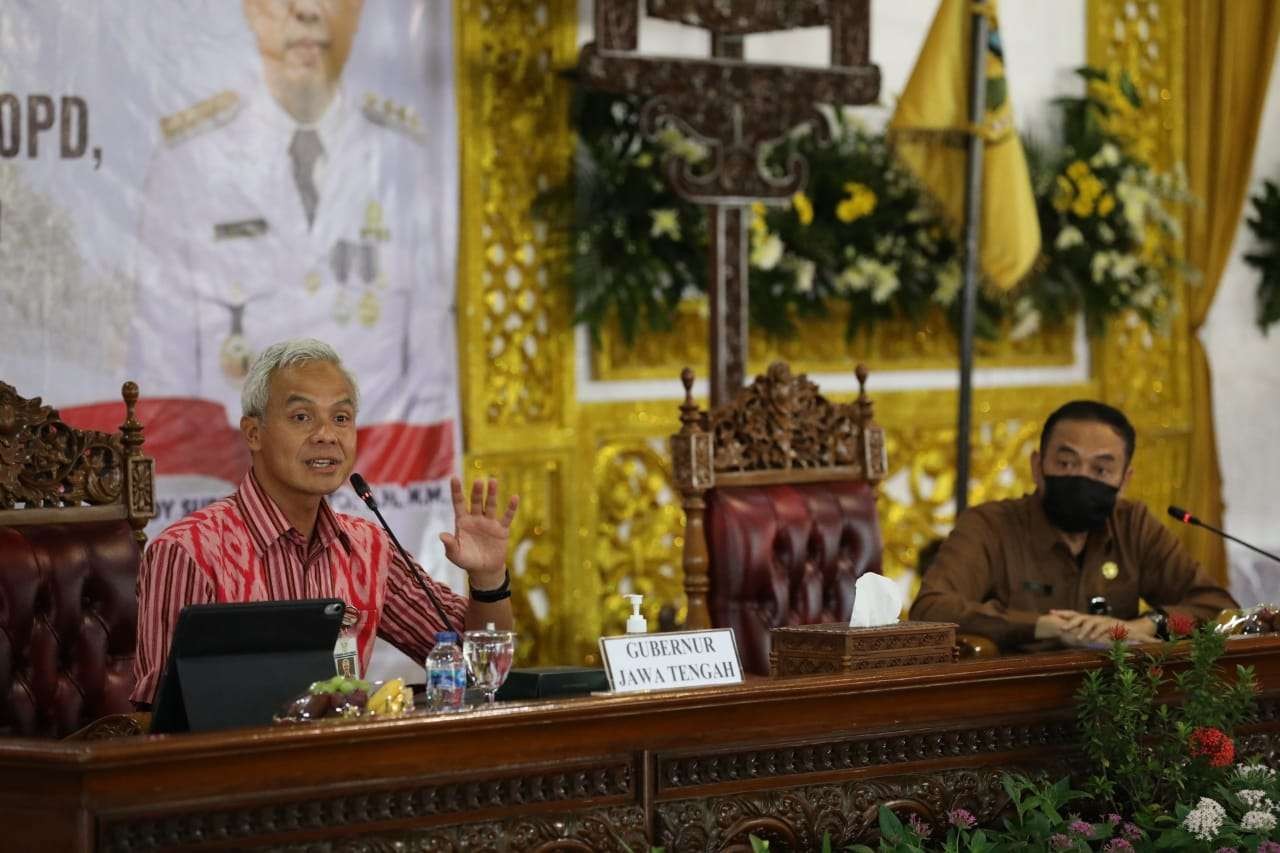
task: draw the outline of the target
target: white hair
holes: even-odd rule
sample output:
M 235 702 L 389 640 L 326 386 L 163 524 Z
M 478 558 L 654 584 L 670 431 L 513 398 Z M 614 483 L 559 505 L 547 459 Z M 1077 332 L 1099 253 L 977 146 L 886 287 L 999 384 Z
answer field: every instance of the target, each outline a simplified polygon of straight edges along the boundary
M 244 380 L 241 396 L 243 416 L 262 418 L 265 414 L 268 402 L 270 380 L 277 370 L 311 362 L 326 362 L 332 364 L 340 370 L 351 386 L 354 403 L 358 409 L 359 395 L 357 383 L 353 375 L 346 369 L 336 351 L 328 344 L 314 338 L 301 338 L 280 342 L 267 347 L 252 364 Z

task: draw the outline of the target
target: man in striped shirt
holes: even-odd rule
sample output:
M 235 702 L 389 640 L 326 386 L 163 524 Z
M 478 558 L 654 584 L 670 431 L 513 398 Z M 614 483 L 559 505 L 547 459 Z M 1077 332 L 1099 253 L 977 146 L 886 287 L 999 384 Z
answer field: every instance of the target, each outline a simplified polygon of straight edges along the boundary
M 404 561 L 381 528 L 367 520 L 334 512 L 324 498 L 345 484 L 356 460 L 357 386 L 334 350 L 318 340 L 286 341 L 267 348 L 252 366 L 243 385 L 241 427 L 253 464 L 235 493 L 170 525 L 148 548 L 139 573 L 135 703 L 145 708 L 154 699 L 180 609 L 189 604 L 334 597 L 347 603 L 342 636 L 355 643 L 363 672 L 367 669 L 375 636 L 381 636 L 415 660 L 424 660 L 439 631 L 447 630 L 414 573 L 431 587 L 453 626 L 511 628 L 512 616 L 505 565 L 509 528 L 519 501 L 513 495 L 499 517 L 497 481 L 475 482 L 468 505 L 460 480 L 452 479 L 455 532 L 441 534 L 447 558 L 470 576 L 470 601 L 428 578 L 418 565 Z

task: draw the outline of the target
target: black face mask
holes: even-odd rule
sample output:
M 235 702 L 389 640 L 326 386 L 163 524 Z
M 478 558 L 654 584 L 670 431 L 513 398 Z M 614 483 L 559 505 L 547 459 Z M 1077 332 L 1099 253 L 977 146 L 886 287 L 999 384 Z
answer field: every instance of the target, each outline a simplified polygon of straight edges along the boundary
M 1046 515 L 1053 526 L 1067 533 L 1081 533 L 1102 528 L 1114 510 L 1119 488 L 1088 477 L 1080 476 L 1046 476 L 1044 478 L 1044 490 L 1042 502 Z

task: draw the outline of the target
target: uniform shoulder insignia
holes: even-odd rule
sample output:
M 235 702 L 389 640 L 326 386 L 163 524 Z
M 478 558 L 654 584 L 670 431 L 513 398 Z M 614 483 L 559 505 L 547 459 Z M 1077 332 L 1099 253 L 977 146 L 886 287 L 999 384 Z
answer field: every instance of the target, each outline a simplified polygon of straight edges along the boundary
M 420 143 L 425 142 L 425 135 L 420 118 L 414 110 L 389 99 L 380 98 L 369 91 L 364 95 L 361 107 L 362 112 L 367 119 L 377 124 L 399 132 Z
M 166 142 L 172 144 L 224 124 L 236 115 L 241 105 L 241 98 L 235 91 L 225 90 L 188 108 L 159 119 L 160 128 Z

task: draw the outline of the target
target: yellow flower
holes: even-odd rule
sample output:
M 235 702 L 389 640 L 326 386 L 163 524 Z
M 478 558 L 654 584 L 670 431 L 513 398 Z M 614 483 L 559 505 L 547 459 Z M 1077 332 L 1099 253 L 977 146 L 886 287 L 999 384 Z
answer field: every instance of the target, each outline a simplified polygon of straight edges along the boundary
M 1073 185 L 1066 177 L 1060 175 L 1056 177 L 1055 187 L 1055 191 L 1052 202 L 1055 209 L 1060 212 L 1064 212 L 1070 208 L 1075 192 Z
M 650 214 L 652 221 L 650 232 L 650 237 L 655 238 L 665 236 L 677 241 L 681 239 L 681 230 L 677 210 L 669 208 L 651 210 Z
M 877 203 L 877 197 L 874 191 L 865 185 L 857 182 L 846 182 L 843 187 L 849 196 L 838 204 L 836 211 L 838 217 L 842 222 L 850 223 L 873 212 Z
M 813 222 L 814 215 L 812 204 L 804 192 L 797 192 L 791 197 L 792 205 L 802 226 L 807 226 Z
M 749 261 L 751 265 L 763 270 L 772 270 L 782 258 L 784 247 L 779 237 L 775 234 L 768 234 L 763 240 L 755 241 L 749 254 Z
M 1088 164 L 1082 160 L 1076 160 L 1067 167 L 1066 173 L 1069 177 L 1078 182 L 1083 178 L 1091 173 Z
M 1097 207 L 1097 211 L 1100 216 L 1107 216 L 1114 210 L 1115 204 L 1115 198 L 1109 193 L 1104 193 L 1102 197 L 1098 202 Z
M 1078 217 L 1083 218 L 1090 216 L 1093 211 L 1094 206 L 1091 198 L 1081 195 L 1074 202 L 1071 206 L 1071 212 Z
M 766 208 L 762 202 L 756 201 L 751 204 L 751 208 L 752 216 L 750 224 L 751 235 L 757 240 L 762 239 L 767 235 L 768 231 L 767 223 L 765 217 Z
M 1101 181 L 1093 175 L 1089 175 L 1078 182 L 1079 190 L 1081 196 L 1087 198 L 1092 202 L 1102 195 L 1105 188 Z

